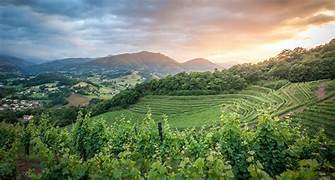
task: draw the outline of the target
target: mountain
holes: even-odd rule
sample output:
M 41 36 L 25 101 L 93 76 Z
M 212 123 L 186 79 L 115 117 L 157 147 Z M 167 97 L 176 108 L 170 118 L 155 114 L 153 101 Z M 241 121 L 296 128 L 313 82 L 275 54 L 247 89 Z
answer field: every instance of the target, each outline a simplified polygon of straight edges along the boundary
M 35 64 L 33 63 L 28 61 L 15 57 L 4 55 L 0 55 L 0 72 L 25 72 L 29 71 L 29 67 Z
M 109 72 L 130 71 L 135 70 L 144 73 L 149 74 L 153 73 L 157 75 L 161 75 L 174 74 L 185 71 L 213 71 L 215 68 L 222 69 L 222 67 L 208 60 L 200 58 L 195 59 L 182 63 L 180 63 L 169 57 L 163 54 L 144 51 L 134 53 L 127 53 L 95 58 L 69 58 L 50 61 L 39 64 L 33 64 L 25 60 L 11 57 L 3 58 L 3 69 L 9 69 L 17 71 L 21 71 L 23 69 L 30 73 L 51 72 L 63 72 L 76 73 L 99 72 Z
M 130 69 L 147 72 L 153 72 L 161 74 L 172 74 L 184 71 L 183 67 L 178 62 L 171 58 L 160 53 L 156 53 L 145 51 L 135 53 L 128 53 L 111 56 L 108 56 L 96 59 L 87 63 L 94 66 L 101 66 L 105 68 L 111 68 Z
M 33 72 L 37 72 L 54 71 L 78 71 L 84 69 L 85 64 L 94 59 L 91 58 L 64 58 L 66 59 L 62 59 L 54 60 L 37 65 L 33 67 L 32 68 Z
M 185 62 L 181 64 L 183 68 L 187 71 L 213 71 L 215 69 L 222 69 L 222 67 L 206 59 L 201 58 L 197 58 Z
M 226 69 L 227 69 L 235 65 L 239 64 L 239 61 L 226 61 L 228 62 L 217 63 L 217 64 Z

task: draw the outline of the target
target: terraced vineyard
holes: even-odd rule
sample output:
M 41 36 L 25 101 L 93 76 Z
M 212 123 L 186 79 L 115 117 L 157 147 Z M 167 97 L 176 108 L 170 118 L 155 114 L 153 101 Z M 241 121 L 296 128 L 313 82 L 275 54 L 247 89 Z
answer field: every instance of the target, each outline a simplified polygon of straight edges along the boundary
M 308 107 L 302 112 L 297 113 L 292 116 L 294 119 L 301 122 L 309 127 L 311 131 L 315 132 L 319 130 L 321 128 L 325 129 L 327 134 L 331 136 L 335 137 L 335 98 L 333 97 L 329 99 L 315 104 Z
M 335 81 L 325 80 L 305 83 L 292 83 L 287 85 L 276 91 L 265 87 L 257 86 L 251 86 L 245 90 L 235 94 L 212 95 L 198 96 L 147 96 L 143 98 L 136 104 L 125 110 L 115 111 L 106 113 L 100 116 L 109 121 L 113 121 L 121 119 L 124 117 L 133 121 L 142 120 L 150 108 L 154 119 L 160 120 L 163 114 L 167 114 L 171 127 L 181 128 L 194 127 L 206 124 L 213 123 L 219 119 L 221 112 L 234 112 L 241 116 L 241 120 L 246 125 L 252 125 L 256 122 L 258 111 L 267 110 L 275 116 L 279 116 L 283 118 L 292 114 L 292 112 L 299 111 L 312 104 L 326 99 L 335 95 Z

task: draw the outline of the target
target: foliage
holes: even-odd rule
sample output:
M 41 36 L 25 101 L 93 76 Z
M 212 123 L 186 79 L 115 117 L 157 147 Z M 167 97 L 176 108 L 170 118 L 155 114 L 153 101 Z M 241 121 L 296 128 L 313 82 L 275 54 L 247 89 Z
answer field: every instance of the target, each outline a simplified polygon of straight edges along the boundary
M 262 86 L 275 90 L 277 90 L 289 84 L 289 81 L 284 79 L 280 79 L 282 80 L 271 80 L 268 82 L 261 83 Z
M 238 118 L 233 116 L 229 116 L 222 114 L 221 117 L 223 125 L 221 129 L 220 130 L 220 149 L 223 154 L 225 154 L 227 159 L 233 167 L 234 173 L 238 179 L 245 179 L 249 177 L 249 174 L 247 168 L 248 167 L 246 159 L 247 159 L 247 150 L 248 152 L 247 144 L 244 142 L 242 132 L 240 127 L 240 123 Z
M 334 60 L 335 44 L 333 40 L 328 43 L 308 50 L 300 47 L 296 48 L 292 50 L 286 49 L 284 50 L 275 57 L 259 63 L 255 64 L 242 64 L 234 66 L 228 70 L 239 75 L 251 83 L 260 80 L 276 78 L 282 79 L 286 79 L 292 82 L 302 82 L 318 80 L 323 79 L 334 79 L 335 75 L 335 58 Z
M 14 158 L 12 153 L 9 153 L 2 149 L 0 149 L 0 177 L 2 177 L 4 179 L 15 179 L 16 173 L 16 169 L 15 158 Z
M 125 91 L 110 100 L 94 105 L 90 109 L 94 115 L 100 114 L 116 107 L 126 107 L 137 102 L 142 97 L 147 94 L 162 95 L 203 95 L 225 93 L 233 93 L 244 88 L 249 84 L 257 84 L 257 82 L 267 80 L 271 81 L 281 79 L 275 83 L 269 84 L 268 87 L 276 90 L 285 85 L 288 80 L 292 82 L 304 82 L 325 79 L 334 79 L 335 75 L 335 60 L 333 56 L 335 49 L 334 41 L 322 46 L 308 50 L 301 48 L 296 48 L 292 50 L 284 50 L 275 57 L 265 61 L 255 64 L 248 63 L 236 65 L 226 70 L 211 72 L 195 72 L 187 73 L 183 72 L 175 75 L 170 75 L 160 79 L 153 79 L 143 84 L 138 85 L 134 88 Z
M 95 104 L 90 104 L 92 105 L 88 108 L 92 113 L 92 115 L 97 115 L 105 112 L 109 110 L 113 110 L 121 108 L 124 108 L 136 103 L 142 97 L 148 94 L 163 95 L 203 95 L 223 93 L 231 93 L 237 90 L 241 90 L 246 87 L 246 83 L 244 79 L 239 76 L 224 70 L 223 71 L 207 72 L 202 72 L 180 73 L 173 76 L 170 75 L 164 78 L 160 79 L 153 79 L 145 83 L 136 85 L 134 88 L 125 90 L 114 96 L 112 99 Z
M 51 108 L 45 111 L 45 113 L 48 113 L 52 122 L 56 125 L 62 127 L 66 126 L 75 122 L 78 114 L 79 108 L 75 107 L 61 107 L 59 108 Z
M 16 160 L 18 151 L 18 147 L 20 146 L 19 136 L 19 132 L 23 129 L 21 127 L 17 126 L 9 125 L 4 123 L 0 123 L 0 175 L 1 179 L 15 179 L 16 175 Z
M 296 138 L 293 131 L 291 132 L 290 128 L 287 124 L 283 123 L 274 123 L 270 121 L 272 121 L 269 117 L 261 116 L 254 136 L 251 140 L 252 146 L 253 151 L 255 151 L 255 155 L 256 157 L 268 172 L 269 174 L 273 176 L 278 174 L 286 169 L 291 169 L 294 165 L 294 158 L 291 153 L 289 147 L 290 143 L 294 140 L 291 138 Z
M 161 141 L 156 124 L 149 110 L 146 118 L 142 121 L 135 124 L 125 120 L 111 124 L 108 128 L 103 121 L 92 121 L 86 116 L 80 114 L 72 130 L 54 127 L 50 121 L 50 117 L 43 115 L 38 121 L 32 120 L 25 131 L 29 132 L 33 154 L 31 158 L 38 158 L 42 171 L 40 175 L 30 171 L 30 177 L 45 179 L 145 179 L 267 179 L 275 178 L 282 179 L 289 177 L 294 178 L 307 178 L 330 177 L 334 161 L 331 157 L 334 147 L 334 142 L 326 138 L 322 133 L 314 137 L 309 135 L 293 123 L 277 121 L 265 113 L 260 116 L 259 122 L 255 129 L 241 128 L 239 122 L 239 118 L 234 115 L 223 114 L 219 124 L 198 129 L 176 130 L 171 129 L 168 123 L 167 117 L 163 117 L 163 141 Z M 19 144 L 15 143 L 23 132 L 23 128 L 13 126 L 5 127 L 1 126 L 1 135 L 9 137 L 16 137 L 3 142 L 5 148 L 15 149 Z M 15 171 L 7 167 L 15 161 L 15 156 L 2 156 L 0 170 L 6 169 L 7 177 Z
M 317 171 L 319 168 L 319 163 L 314 159 L 309 159 L 307 160 L 303 160 L 299 161 L 299 168 L 296 170 L 295 171 L 289 170 L 281 174 L 278 178 L 279 179 L 301 179 L 310 180 L 314 179 L 318 177 L 318 173 Z
M 104 136 L 106 132 L 106 127 L 105 129 L 104 123 L 100 122 L 94 121 L 89 122 L 89 115 L 86 115 L 83 119 L 81 114 L 78 114 L 79 117 L 72 131 L 72 145 L 75 152 L 77 152 L 83 160 L 85 160 L 89 158 L 92 158 L 95 154 L 99 152 L 102 147 L 107 141 L 107 137 Z
M 5 110 L 7 111 L 0 111 L 0 121 L 3 122 L 11 123 L 15 123 L 17 122 L 17 118 L 19 118 L 22 113 L 20 112 L 16 112 L 9 110 Z
M 57 73 L 41 73 L 32 78 L 28 80 L 16 80 L 11 83 L 14 85 L 21 85 L 25 87 L 28 87 L 40 85 L 47 83 L 52 83 L 57 82 L 61 85 L 73 85 L 77 83 L 77 80 L 69 78 L 64 75 Z
M 0 87 L 0 98 L 4 98 L 9 95 L 14 94 L 16 91 L 16 89 L 11 87 Z

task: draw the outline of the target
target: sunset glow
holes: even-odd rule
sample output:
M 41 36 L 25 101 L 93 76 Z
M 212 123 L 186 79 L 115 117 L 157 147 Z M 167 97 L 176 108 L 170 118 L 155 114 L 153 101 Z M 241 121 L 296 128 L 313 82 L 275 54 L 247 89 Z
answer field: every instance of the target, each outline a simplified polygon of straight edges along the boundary
M 293 48 L 298 46 L 308 48 L 325 43 L 335 36 L 335 0 L 307 0 L 303 2 L 299 0 L 277 1 L 250 0 L 244 1 L 209 1 L 197 0 L 193 1 L 185 0 L 156 1 L 152 0 L 140 1 L 100 1 L 92 3 L 88 1 L 14 1 L 6 0 L 0 2 L 0 33 L 1 37 L 0 54 L 16 54 L 21 57 L 45 59 L 54 59 L 68 57 L 96 57 L 127 52 L 135 52 L 144 50 L 163 53 L 181 62 L 194 58 L 200 57 L 207 58 L 215 62 L 257 62 L 275 55 L 283 49 Z

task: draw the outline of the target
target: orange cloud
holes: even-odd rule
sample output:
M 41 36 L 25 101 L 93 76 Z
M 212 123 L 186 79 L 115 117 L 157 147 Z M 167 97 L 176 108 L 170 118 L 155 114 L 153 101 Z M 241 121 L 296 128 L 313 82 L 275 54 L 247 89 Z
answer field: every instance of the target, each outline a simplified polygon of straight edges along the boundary
M 304 27 L 312 25 L 319 25 L 327 23 L 334 21 L 335 21 L 335 16 L 328 15 L 324 14 L 320 14 L 309 17 L 303 18 L 295 18 L 289 21 L 288 21 L 287 25 L 289 26 Z
M 145 50 L 162 52 L 182 61 L 188 59 L 215 55 L 217 61 L 229 57 L 245 59 L 252 59 L 272 55 L 278 50 L 264 49 L 262 47 L 290 41 L 289 46 L 294 45 L 293 41 L 297 39 L 322 38 L 318 33 L 322 31 L 335 36 L 335 30 L 331 31 L 332 25 L 335 21 L 335 0 L 329 0 L 193 0 L 132 0 L 91 2 L 87 1 L 65 1 L 61 3 L 57 3 L 46 1 L 37 1 L 33 3 L 22 1 L 16 1 L 4 0 L 0 5 L 0 9 L 5 15 L 0 17 L 0 34 L 5 34 L 4 47 L 10 47 L 10 51 L 17 53 L 23 49 L 32 53 L 41 52 L 37 44 L 45 46 L 50 50 L 45 54 L 61 54 L 68 56 L 86 56 L 90 57 Z M 28 42 L 30 49 L 20 47 L 22 41 Z M 302 33 L 313 29 L 313 33 Z

